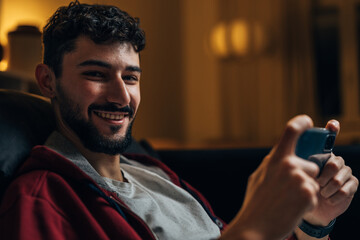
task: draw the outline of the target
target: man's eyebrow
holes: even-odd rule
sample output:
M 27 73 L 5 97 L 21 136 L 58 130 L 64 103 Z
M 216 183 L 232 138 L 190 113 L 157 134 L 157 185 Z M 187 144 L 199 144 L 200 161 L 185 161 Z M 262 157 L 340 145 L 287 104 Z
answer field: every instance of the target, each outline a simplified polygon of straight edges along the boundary
M 140 67 L 134 66 L 129 66 L 125 68 L 125 70 L 133 72 L 137 72 L 141 73 L 142 71 Z
M 108 68 L 110 69 L 112 67 L 111 64 L 108 63 L 103 61 L 97 60 L 87 60 L 77 65 L 80 66 L 98 66 Z M 125 70 L 133 72 L 137 72 L 141 73 L 142 71 L 140 67 L 136 66 L 127 66 L 125 69 Z
M 108 63 L 103 61 L 97 60 L 87 60 L 83 62 L 82 61 L 79 65 L 78 63 L 78 66 L 98 66 L 107 68 L 111 68 L 111 64 Z

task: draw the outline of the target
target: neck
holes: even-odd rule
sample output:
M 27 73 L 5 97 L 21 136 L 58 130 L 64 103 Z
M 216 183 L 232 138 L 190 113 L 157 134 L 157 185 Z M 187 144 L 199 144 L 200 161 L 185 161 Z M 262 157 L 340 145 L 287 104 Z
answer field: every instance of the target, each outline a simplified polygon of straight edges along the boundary
M 124 181 L 121 171 L 120 164 L 120 154 L 114 155 L 110 155 L 102 153 L 99 153 L 93 152 L 87 149 L 80 143 L 80 146 L 76 146 L 81 153 L 88 161 L 92 166 L 101 176 L 120 181 Z
M 59 121 L 57 125 L 58 125 L 58 130 L 70 141 L 74 144 L 77 149 L 88 161 L 92 166 L 101 176 L 120 181 L 124 181 L 123 174 L 122 176 L 120 165 L 120 154 L 115 155 L 111 155 L 103 153 L 94 152 L 84 147 L 78 136 L 72 131 L 66 125 L 63 121 Z

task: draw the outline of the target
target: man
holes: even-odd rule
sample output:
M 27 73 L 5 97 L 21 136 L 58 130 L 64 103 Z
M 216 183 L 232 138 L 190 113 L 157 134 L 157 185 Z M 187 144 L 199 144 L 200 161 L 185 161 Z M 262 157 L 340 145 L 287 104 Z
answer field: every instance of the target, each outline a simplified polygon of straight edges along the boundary
M 250 178 L 244 204 L 235 218 L 228 226 L 215 216 L 205 199 L 195 190 L 160 162 L 146 157 L 135 159 L 121 155 L 130 140 L 132 126 L 140 101 L 140 83 L 141 73 L 139 53 L 145 46 L 144 34 L 137 21 L 124 12 L 114 7 L 82 4 L 75 2 L 66 7 L 59 8 L 44 29 L 44 63 L 37 66 L 35 74 L 42 93 L 51 99 L 59 130 L 51 135 L 44 146 L 36 146 L 6 193 L 0 209 L 0 234 L 9 239 L 224 239 L 313 239 L 312 229 L 321 229 L 324 233 L 321 239 L 327 239 L 335 218 L 347 209 L 359 183 L 341 157 L 331 156 L 320 176 L 317 165 L 296 157 L 294 153 L 294 146 L 300 134 L 313 124 L 308 116 L 298 116 L 290 120 L 280 141 Z M 340 128 L 337 120 L 328 121 L 327 128 L 337 132 Z M 307 229 L 303 231 L 296 227 L 304 219 L 307 223 Z

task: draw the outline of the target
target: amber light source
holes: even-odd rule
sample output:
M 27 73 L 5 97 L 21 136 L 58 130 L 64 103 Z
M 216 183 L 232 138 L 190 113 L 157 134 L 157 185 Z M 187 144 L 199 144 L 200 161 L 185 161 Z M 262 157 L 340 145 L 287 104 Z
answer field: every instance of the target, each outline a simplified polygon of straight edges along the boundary
M 230 53 L 229 44 L 226 42 L 228 41 L 227 36 L 227 30 L 228 32 L 227 25 L 224 23 L 220 23 L 213 27 L 211 34 L 210 32 L 210 47 L 213 53 L 217 56 L 221 57 L 225 57 L 229 55 Z
M 269 39 L 269 34 L 261 24 L 255 22 L 251 22 L 239 19 L 237 19 L 228 23 L 222 22 L 214 26 L 210 34 L 210 38 L 209 42 L 210 48 L 214 55 L 220 58 L 239 57 L 245 57 L 251 55 L 256 55 L 264 53 L 269 47 L 270 43 Z
M 16 0 L 0 0 L 0 42 L 4 49 L 4 56 L 0 64 L 0 70 L 4 71 L 9 69 L 7 68 L 11 66 L 10 53 L 10 49 L 8 36 L 9 32 L 16 31 L 19 26 L 33 26 L 39 29 L 43 26 L 46 20 L 54 10 L 59 3 L 49 1 L 46 3 L 40 3 L 40 1 Z M 36 46 L 34 49 L 28 49 L 27 52 L 35 51 Z M 36 53 L 36 55 L 41 54 L 41 49 L 40 53 Z

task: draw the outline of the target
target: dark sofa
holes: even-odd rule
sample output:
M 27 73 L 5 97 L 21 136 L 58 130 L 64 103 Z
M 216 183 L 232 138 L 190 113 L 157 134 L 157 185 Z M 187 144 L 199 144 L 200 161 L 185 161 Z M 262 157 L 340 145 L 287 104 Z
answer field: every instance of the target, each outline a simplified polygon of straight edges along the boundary
M 211 203 L 217 215 L 229 223 L 241 206 L 248 176 L 253 172 L 260 163 L 263 157 L 268 153 L 270 149 L 233 149 L 193 150 L 155 151 L 145 142 L 133 141 L 127 152 L 147 154 L 157 157 L 175 171 L 185 180 L 201 191 Z M 5 189 L 13 174 L 26 157 L 32 147 L 38 144 L 42 144 L 55 127 L 54 119 L 49 102 L 37 96 L 9 90 L 0 90 L 0 164 L 0 200 L 2 191 Z M 359 239 L 356 228 L 360 223 L 360 200 L 357 193 L 350 208 L 346 213 L 339 217 L 332 235 L 332 239 Z M 354 174 L 359 177 L 360 169 L 360 162 L 358 158 L 360 154 L 360 146 L 339 146 L 334 149 L 335 153 L 343 156 L 348 165 L 352 167 Z

